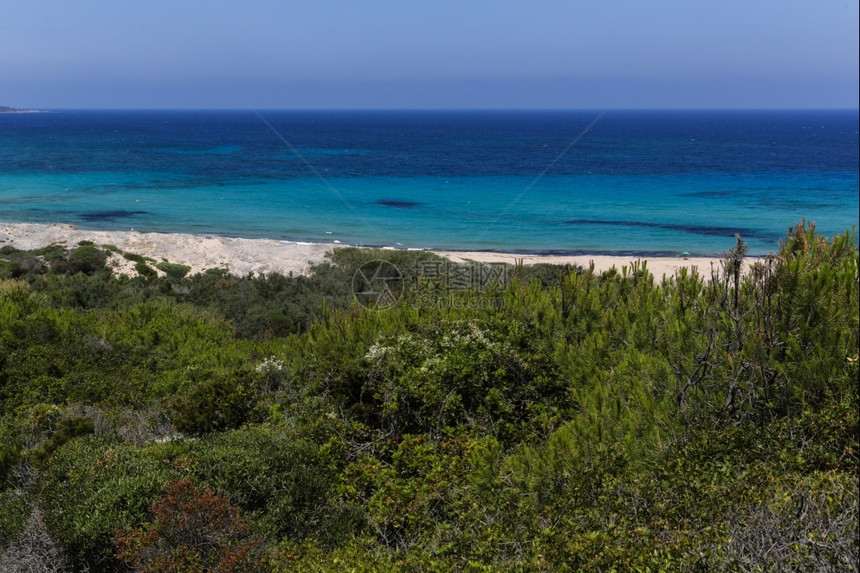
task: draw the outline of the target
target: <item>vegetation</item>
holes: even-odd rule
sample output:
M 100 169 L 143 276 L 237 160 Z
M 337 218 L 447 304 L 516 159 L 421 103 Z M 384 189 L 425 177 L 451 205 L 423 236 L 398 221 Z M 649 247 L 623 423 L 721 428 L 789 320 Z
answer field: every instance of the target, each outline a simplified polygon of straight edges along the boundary
M 658 282 L 642 264 L 600 274 L 575 267 L 508 267 L 503 282 L 441 284 L 427 269 L 463 278 L 476 267 L 447 265 L 429 253 L 340 249 L 308 276 L 233 276 L 218 268 L 191 276 L 183 266 L 123 254 L 145 270 L 134 277 L 115 277 L 108 261 L 115 247 L 53 245 L 34 252 L 0 248 L 0 571 L 497 571 L 761 571 L 858 570 L 858 432 L 858 291 L 858 254 L 853 233 L 825 239 L 803 222 L 789 231 L 778 253 L 741 272 L 746 249 L 741 239 L 709 277 L 687 272 Z M 394 304 L 369 309 L 353 294 L 354 276 L 364 263 L 382 258 L 399 268 L 405 288 Z

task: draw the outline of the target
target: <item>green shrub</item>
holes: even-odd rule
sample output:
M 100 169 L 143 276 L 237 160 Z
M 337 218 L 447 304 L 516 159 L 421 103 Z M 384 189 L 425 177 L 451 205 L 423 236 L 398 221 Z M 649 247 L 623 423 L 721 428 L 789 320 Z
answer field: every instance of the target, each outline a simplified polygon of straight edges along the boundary
M 236 508 L 277 551 L 277 570 L 625 570 L 814 569 L 856 561 L 860 391 L 858 387 L 858 257 L 853 234 L 824 239 L 805 223 L 792 229 L 779 255 L 758 261 L 747 274 L 741 273 L 741 242 L 709 281 L 686 271 L 656 283 L 643 264 L 605 273 L 549 266 L 514 267 L 515 280 L 488 293 L 454 293 L 455 303 L 481 303 L 491 296 L 499 305 L 410 306 L 412 291 L 385 311 L 368 311 L 355 304 L 351 286 L 353 269 L 381 257 L 398 265 L 410 285 L 433 255 L 417 252 L 338 249 L 308 276 L 233 276 L 223 268 L 190 276 L 115 278 L 105 272 L 65 274 L 73 257 L 61 244 L 36 251 L 3 251 L 0 286 L 0 468 L 7 478 L 0 496 L 0 545 L 20 547 L 27 517 L 41 506 L 48 532 L 73 557 L 76 570 L 120 570 L 114 530 L 152 535 L 163 526 L 150 512 L 170 482 L 190 477 L 199 488 L 183 502 L 191 510 L 204 493 L 229 515 Z M 40 273 L 40 256 L 64 272 Z M 95 245 L 78 245 L 80 263 Z M 185 440 L 171 434 L 175 428 L 197 437 Z M 763 559 L 754 557 L 765 547 L 779 547 Z M 166 546 L 142 544 L 149 556 Z M 143 568 L 146 556 L 126 554 Z M 152 261 L 133 255 L 153 273 Z
M 27 519 L 31 509 L 31 503 L 23 493 L 18 493 L 11 491 L 0 493 L 0 560 L 3 556 L 2 549 L 6 547 L 15 540 L 19 538 L 26 525 Z
M 527 328 L 497 322 L 445 321 L 437 324 L 423 326 L 417 333 L 382 339 L 369 349 L 364 359 L 369 368 L 365 390 L 377 400 L 382 423 L 396 433 L 426 432 L 439 437 L 445 428 L 467 425 L 482 433 L 491 432 L 506 443 L 524 438 L 539 428 L 526 429 L 529 418 L 541 419 L 540 411 L 564 410 L 571 406 L 565 383 L 554 375 L 551 365 L 533 344 L 537 342 Z M 505 340 L 505 332 L 514 332 L 512 339 Z
M 37 447 L 32 453 L 32 457 L 40 464 L 45 464 L 50 456 L 60 447 L 70 440 L 74 438 L 87 435 L 93 433 L 94 429 L 94 424 L 91 419 L 82 417 L 72 417 L 60 419 L 57 429 L 52 433 L 50 437 Z
M 57 260 L 65 259 L 67 255 L 67 249 L 62 244 L 54 243 L 53 244 L 37 249 L 31 251 L 32 256 L 40 256 L 50 263 L 52 263 Z
M 101 571 L 116 570 L 118 565 L 114 559 L 114 532 L 140 526 L 148 520 L 150 507 L 163 493 L 165 484 L 178 477 L 175 469 L 165 462 L 175 456 L 167 447 L 139 448 L 123 444 L 113 439 L 87 437 L 70 441 L 56 451 L 40 485 L 40 498 L 43 504 L 45 522 L 51 534 L 65 548 L 76 563 L 76 569 L 81 570 L 91 567 Z
M 92 275 L 104 269 L 108 254 L 104 251 L 91 244 L 78 247 L 70 252 L 66 262 L 58 261 L 52 265 L 52 271 L 62 274 L 70 274 L 83 273 L 88 275 Z
M 160 262 L 155 265 L 156 269 L 163 271 L 170 279 L 180 279 L 187 275 L 190 271 L 191 267 L 187 265 L 177 264 L 166 262 Z
M 0 443 L 0 490 L 2 490 L 3 486 L 6 482 L 9 472 L 18 461 L 20 458 L 21 453 L 19 448 L 10 443 Z
M 145 263 L 146 259 L 141 255 L 133 253 L 123 253 L 123 258 L 130 261 L 140 263 Z
M 148 265 L 142 260 L 137 262 L 134 267 L 139 276 L 144 278 L 153 279 L 157 277 L 157 272 Z
M 310 537 L 327 546 L 342 542 L 361 527 L 361 521 L 353 508 L 336 499 L 336 479 L 338 470 L 345 464 L 343 449 L 338 439 L 332 435 L 323 446 L 284 430 L 256 425 L 249 425 L 239 429 L 205 436 L 195 445 L 196 461 L 193 471 L 195 482 L 224 494 L 257 524 L 259 531 L 271 539 L 301 540 Z
M 196 384 L 174 399 L 171 406 L 172 420 L 177 429 L 184 433 L 198 435 L 238 427 L 245 422 L 252 406 L 254 394 L 249 374 L 238 373 L 231 376 L 213 378 Z

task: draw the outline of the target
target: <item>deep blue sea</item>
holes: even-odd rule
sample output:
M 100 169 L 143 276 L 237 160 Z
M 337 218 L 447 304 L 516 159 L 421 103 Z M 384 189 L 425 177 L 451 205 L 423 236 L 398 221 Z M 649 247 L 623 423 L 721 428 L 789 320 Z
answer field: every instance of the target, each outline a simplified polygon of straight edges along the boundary
M 59 111 L 0 115 L 0 220 L 11 222 L 66 222 L 82 228 L 192 233 L 305 241 L 340 241 L 347 244 L 533 252 L 640 254 L 720 254 L 734 245 L 734 233 L 740 233 L 754 255 L 775 251 L 789 227 L 805 218 L 827 235 L 843 232 L 858 223 L 858 111 L 608 111 L 485 112 L 461 111 Z

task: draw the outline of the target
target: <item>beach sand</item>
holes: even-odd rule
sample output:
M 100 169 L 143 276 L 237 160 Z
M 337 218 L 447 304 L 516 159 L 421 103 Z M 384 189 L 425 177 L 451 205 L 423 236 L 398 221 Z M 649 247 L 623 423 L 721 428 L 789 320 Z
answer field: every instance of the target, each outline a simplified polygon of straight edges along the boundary
M 78 229 L 72 225 L 56 224 L 0 223 L 0 246 L 9 245 L 19 249 L 37 249 L 56 242 L 73 248 L 79 241 L 91 241 L 97 245 L 112 245 L 124 252 L 149 257 L 158 262 L 164 260 L 190 266 L 192 275 L 210 268 L 225 268 L 235 275 L 245 275 L 249 273 L 266 274 L 273 272 L 284 274 L 308 274 L 311 264 L 324 261 L 326 252 L 339 245 L 331 243 L 305 243 L 285 242 L 267 239 L 248 239 L 203 235 L 155 233 L 144 233 L 132 230 L 126 231 L 99 231 Z
M 124 252 L 133 253 L 152 258 L 157 262 L 164 260 L 190 266 L 192 274 L 211 268 L 224 268 L 235 275 L 279 273 L 308 274 L 312 264 L 325 262 L 327 252 L 344 245 L 333 243 L 302 243 L 264 239 L 248 239 L 184 234 L 144 233 L 133 230 L 125 231 L 99 231 L 79 229 L 72 225 L 61 224 L 0 223 L 0 247 L 7 245 L 23 250 L 40 248 L 56 242 L 72 248 L 81 241 L 91 241 L 98 245 L 112 245 Z M 486 263 L 503 263 L 515 264 L 519 259 L 525 264 L 543 263 L 580 265 L 587 268 L 591 263 L 599 273 L 614 267 L 619 270 L 624 266 L 630 267 L 636 257 L 592 255 L 572 256 L 528 255 L 487 252 L 432 251 L 454 262 L 471 261 Z M 696 267 L 700 274 L 710 278 L 712 265 L 719 269 L 720 258 L 690 257 L 648 257 L 647 268 L 657 279 L 674 275 L 682 267 Z M 116 256 L 117 272 L 132 274 L 133 263 Z
M 495 263 L 502 262 L 514 264 L 520 259 L 524 265 L 543 263 L 562 265 L 568 264 L 580 266 L 587 269 L 593 263 L 596 272 L 603 272 L 614 267 L 619 271 L 624 267 L 630 268 L 637 261 L 644 261 L 649 272 L 657 279 L 674 276 L 682 267 L 695 268 L 699 274 L 710 278 L 712 265 L 718 269 L 721 259 L 704 257 L 652 257 L 644 258 L 602 255 L 585 255 L 577 256 L 555 255 L 535 255 L 509 254 L 486 252 L 471 252 L 433 251 L 455 262 L 472 261 L 484 263 Z

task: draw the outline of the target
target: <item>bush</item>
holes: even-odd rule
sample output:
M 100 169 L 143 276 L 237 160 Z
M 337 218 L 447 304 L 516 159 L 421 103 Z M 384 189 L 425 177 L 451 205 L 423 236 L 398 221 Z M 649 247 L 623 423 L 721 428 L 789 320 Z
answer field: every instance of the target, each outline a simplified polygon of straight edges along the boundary
M 232 376 L 210 379 L 196 384 L 173 401 L 171 408 L 173 414 L 172 420 L 176 428 L 183 433 L 198 435 L 238 427 L 245 422 L 252 405 L 254 393 L 249 381 L 249 373 L 237 373 Z
M 5 483 L 9 472 L 18 461 L 20 457 L 20 449 L 8 443 L 0 443 L 0 487 Z
M 88 275 L 92 275 L 104 269 L 108 257 L 108 253 L 90 244 L 78 247 L 69 254 L 67 261 L 63 263 L 59 261 L 52 266 L 52 270 L 57 273 L 64 274 L 70 274 L 83 273 Z
M 296 541 L 310 537 L 327 546 L 341 542 L 359 529 L 360 520 L 353 509 L 335 500 L 337 471 L 345 464 L 344 453 L 338 439 L 332 436 L 324 446 L 286 431 L 257 425 L 249 425 L 240 429 L 208 435 L 195 443 L 196 461 L 192 473 L 196 483 L 223 493 L 256 523 L 259 531 L 271 539 L 289 538 Z
M 21 539 L 21 534 L 27 526 L 28 521 L 32 515 L 32 503 L 23 492 L 9 492 L 0 494 L 0 567 L 2 567 L 3 559 L 2 548 L 6 548 L 13 544 L 16 540 Z
M 567 399 L 566 384 L 553 374 L 551 363 L 541 356 L 527 328 L 492 322 L 446 321 L 421 328 L 418 333 L 382 339 L 369 349 L 364 359 L 369 368 L 365 391 L 378 400 L 382 424 L 397 434 L 426 432 L 435 437 L 441 436 L 445 428 L 467 425 L 480 433 L 491 432 L 507 444 L 523 439 L 538 428 L 528 428 L 528 419 L 540 420 L 542 411 L 564 410 L 572 405 Z M 509 341 L 503 336 L 509 328 L 515 333 Z
M 202 491 L 196 488 L 188 478 L 167 484 L 166 495 L 150 507 L 155 519 L 142 527 L 116 532 L 117 557 L 142 572 L 191 572 L 216 571 L 225 573 L 266 572 L 265 561 L 266 554 L 261 541 L 253 536 L 251 522 L 239 514 L 238 509 L 225 498 L 209 490 Z
M 153 279 L 157 277 L 157 272 L 145 263 L 147 262 L 141 260 L 137 262 L 134 267 L 139 276 L 144 278 Z
M 63 546 L 81 571 L 87 566 L 101 570 L 115 570 L 114 531 L 140 526 L 147 520 L 150 507 L 160 496 L 166 483 L 177 477 L 176 470 L 165 462 L 176 456 L 166 448 L 139 448 L 123 444 L 114 439 L 89 437 L 70 441 L 58 449 L 41 481 L 40 493 L 45 523 L 53 537 Z
M 152 567 L 159 557 L 186 568 L 214 566 L 218 546 L 233 552 L 257 534 L 277 547 L 277 570 L 677 570 L 847 568 L 856 561 L 857 484 L 860 420 L 858 380 L 858 257 L 853 235 L 825 239 L 804 224 L 793 229 L 779 255 L 758 261 L 747 274 L 740 272 L 743 252 L 740 242 L 709 281 L 687 272 L 656 282 L 642 265 L 604 274 L 550 266 L 513 269 L 516 279 L 490 293 L 454 292 L 454 302 L 501 301 L 501 305 L 410 306 L 409 293 L 385 312 L 370 312 L 353 302 L 352 271 L 369 260 L 384 258 L 398 264 L 409 282 L 421 269 L 434 268 L 432 255 L 414 252 L 337 250 L 309 276 L 231 276 L 225 269 L 186 277 L 114 278 L 107 272 L 64 274 L 22 268 L 26 259 L 67 266 L 72 257 L 61 244 L 30 252 L 5 251 L 0 276 L 20 275 L 0 282 L 0 468 L 7 478 L 0 491 L 0 544 L 21 564 L 54 541 L 76 570 L 105 571 Z M 34 507 L 43 510 L 42 536 L 35 521 L 21 538 Z M 214 542 L 196 546 L 199 533 Z M 175 429 L 197 436 L 184 440 Z
M 133 253 L 124 253 L 123 258 L 130 261 L 140 263 L 146 263 L 146 258 L 140 255 Z
M 92 419 L 81 417 L 72 417 L 60 420 L 58 427 L 54 433 L 38 447 L 31 454 L 39 464 L 45 464 L 51 455 L 60 447 L 70 440 L 74 438 L 90 434 L 94 432 L 94 425 Z
M 160 270 L 166 274 L 170 278 L 176 280 L 180 279 L 186 276 L 191 269 L 191 267 L 187 265 L 177 264 L 166 262 L 160 262 L 155 265 L 156 269 Z

